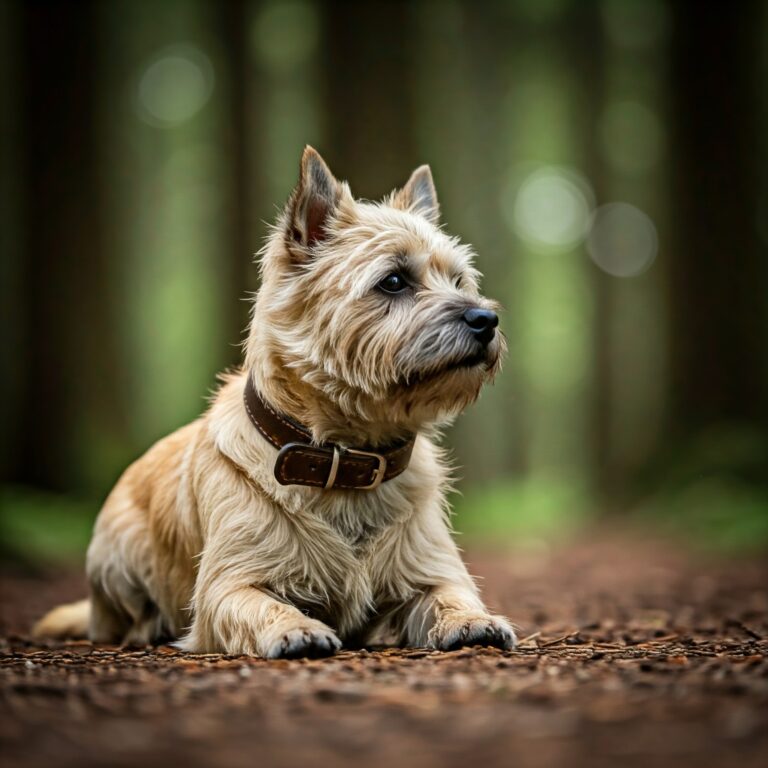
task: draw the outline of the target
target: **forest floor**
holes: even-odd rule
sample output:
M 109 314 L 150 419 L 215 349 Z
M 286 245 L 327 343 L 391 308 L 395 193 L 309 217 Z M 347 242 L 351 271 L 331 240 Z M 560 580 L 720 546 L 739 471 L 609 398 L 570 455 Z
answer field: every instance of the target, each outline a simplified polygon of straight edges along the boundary
M 346 652 L 327 660 L 268 661 L 251 658 L 182 654 L 168 647 L 130 649 L 77 643 L 36 645 L 24 636 L 32 620 L 57 601 L 77 598 L 85 590 L 80 574 L 4 572 L 0 610 L 0 737 L 5 766 L 94 766 L 275 767 L 378 766 L 414 767 L 527 766 L 736 766 L 746 768 L 768 765 L 768 567 L 765 561 L 704 560 L 671 545 L 613 533 L 554 549 L 544 545 L 523 551 L 470 551 L 466 557 L 473 572 L 481 575 L 487 602 L 517 621 L 522 642 L 514 653 L 475 648 L 439 654 L 422 649 Z

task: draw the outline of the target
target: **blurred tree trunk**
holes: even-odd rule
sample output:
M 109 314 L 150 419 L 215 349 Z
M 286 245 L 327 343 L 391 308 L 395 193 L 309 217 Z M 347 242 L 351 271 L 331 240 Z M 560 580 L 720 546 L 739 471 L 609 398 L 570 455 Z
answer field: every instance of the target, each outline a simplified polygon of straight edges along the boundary
M 379 1 L 356 3 L 334 2 L 323 5 L 323 47 L 327 57 L 325 63 L 326 133 L 335 152 L 328 152 L 328 162 L 340 177 L 351 179 L 355 196 L 377 199 L 397 185 L 405 182 L 411 170 L 419 164 L 416 150 L 414 97 L 414 47 L 411 43 L 413 31 L 407 1 L 387 2 Z
M 677 236 L 671 274 L 672 332 L 671 343 L 673 431 L 682 436 L 714 422 L 756 423 L 766 416 L 765 307 L 768 296 L 765 249 L 758 240 L 755 203 L 757 198 L 759 145 L 754 114 L 760 95 L 760 75 L 757 58 L 760 32 L 760 4 L 749 1 L 724 8 L 705 4 L 698 6 L 693 21 L 685 4 L 674 4 L 674 36 L 672 42 L 676 176 L 674 200 Z
M 248 17 L 245 0 L 231 0 L 215 4 L 214 9 L 220 32 L 219 39 L 228 41 L 223 53 L 227 113 L 224 117 L 230 174 L 230 192 L 229 219 L 227 223 L 229 253 L 222 254 L 222 263 L 226 265 L 228 275 L 224 285 L 227 289 L 226 304 L 229 311 L 226 320 L 232 342 L 239 342 L 247 323 L 249 304 L 239 300 L 247 290 L 252 290 L 255 286 L 248 283 L 252 255 L 257 249 L 257 243 L 252 237 L 251 212 L 254 208 L 253 191 L 248 182 L 249 171 L 248 152 L 249 144 L 247 110 L 249 96 L 247 86 L 247 53 Z
M 0 325 L 3 329 L 3 343 L 0 347 L 0 367 L 4 373 L 0 380 L 0 422 L 3 426 L 3 436 L 0 442 L 0 478 L 6 480 L 15 466 L 17 450 L 16 442 L 20 423 L 17 402 L 24 385 L 24 370 L 20 364 L 25 346 L 20 321 L 22 310 L 23 257 L 21 252 L 24 240 L 21 198 L 24 186 L 19 149 L 22 143 L 23 130 L 20 118 L 20 26 L 21 10 L 17 4 L 0 3 L 0 169 L 0 306 Z
M 585 407 L 587 411 L 589 444 L 585 449 L 589 454 L 588 466 L 590 490 L 600 497 L 608 496 L 611 472 L 611 416 L 614 396 L 611 375 L 611 361 L 610 326 L 614 308 L 612 300 L 612 278 L 590 263 L 592 349 L 590 393 Z M 608 85 L 605 73 L 607 58 L 605 36 L 601 28 L 600 7 L 595 3 L 575 5 L 567 21 L 570 32 L 565 37 L 572 60 L 579 62 L 581 96 L 586 124 L 583 128 L 583 166 L 591 183 L 597 205 L 608 199 L 609 177 L 599 142 L 598 119 L 606 103 Z
M 102 229 L 101 188 L 97 127 L 97 2 L 68 4 L 54 1 L 21 4 L 22 83 L 21 119 L 23 138 L 21 169 L 26 192 L 24 210 L 26 238 L 23 256 L 23 333 L 26 370 L 16 425 L 14 481 L 55 489 L 71 489 L 79 483 L 78 448 L 92 424 L 107 432 L 121 429 L 115 346 L 108 319 L 110 295 L 105 289 L 108 255 Z M 86 412 L 92 415 L 85 424 Z
M 592 405 L 594 461 L 593 474 L 594 486 L 606 512 L 621 509 L 632 492 L 637 472 L 648 465 L 657 450 L 663 424 L 668 386 L 666 365 L 667 327 L 666 296 L 667 268 L 671 250 L 667 241 L 668 165 L 664 160 L 664 138 L 657 139 L 655 156 L 646 155 L 646 164 L 632 167 L 617 161 L 617 156 L 628 157 L 636 152 L 635 141 L 649 132 L 634 134 L 626 128 L 610 131 L 610 113 L 631 103 L 645 110 L 651 125 L 657 124 L 660 138 L 667 119 L 666 69 L 669 39 L 658 30 L 639 45 L 630 45 L 609 31 L 609 25 L 597 4 L 583 4 L 578 19 L 582 29 L 573 24 L 574 59 L 581 62 L 582 77 L 592 85 L 587 94 L 589 101 L 586 111 L 592 122 L 585 134 L 589 170 L 598 206 L 615 201 L 627 201 L 647 214 L 656 225 L 661 255 L 646 272 L 627 278 L 613 276 L 591 263 L 594 342 L 594 377 Z M 664 7 L 647 5 L 649 14 Z

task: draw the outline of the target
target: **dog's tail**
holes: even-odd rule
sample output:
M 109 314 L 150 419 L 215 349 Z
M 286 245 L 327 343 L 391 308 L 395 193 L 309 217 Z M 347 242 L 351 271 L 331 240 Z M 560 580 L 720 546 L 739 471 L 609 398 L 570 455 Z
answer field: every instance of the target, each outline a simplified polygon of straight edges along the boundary
M 50 611 L 35 624 L 32 630 L 32 636 L 39 638 L 87 638 L 90 615 L 90 599 L 84 599 L 79 601 L 59 606 Z

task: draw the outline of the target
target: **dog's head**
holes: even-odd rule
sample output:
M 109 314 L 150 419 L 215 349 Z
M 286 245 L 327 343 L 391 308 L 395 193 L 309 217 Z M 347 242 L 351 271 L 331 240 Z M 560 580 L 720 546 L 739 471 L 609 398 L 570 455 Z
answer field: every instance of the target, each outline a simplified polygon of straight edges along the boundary
M 300 179 L 262 254 L 262 286 L 257 296 L 246 361 L 269 398 L 312 428 L 317 438 L 337 439 L 354 434 L 375 441 L 444 421 L 475 400 L 483 383 L 496 374 L 505 343 L 497 328 L 496 305 L 480 295 L 472 250 L 438 229 L 438 201 L 429 167 L 418 167 L 404 187 L 377 204 L 354 199 L 346 183 L 336 180 L 318 153 L 308 146 L 302 156 Z

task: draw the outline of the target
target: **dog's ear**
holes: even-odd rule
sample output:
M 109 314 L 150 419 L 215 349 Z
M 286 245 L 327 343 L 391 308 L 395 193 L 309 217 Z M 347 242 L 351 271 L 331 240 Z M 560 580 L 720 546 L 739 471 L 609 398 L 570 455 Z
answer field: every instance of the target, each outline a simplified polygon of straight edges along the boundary
M 296 244 L 309 248 L 327 236 L 326 226 L 328 219 L 338 204 L 342 191 L 341 185 L 335 178 L 318 152 L 307 145 L 302 153 L 299 182 L 288 203 L 288 223 L 287 239 L 289 246 Z
M 414 171 L 405 186 L 393 195 L 393 206 L 422 215 L 435 225 L 439 223 L 439 205 L 436 191 L 430 167 L 426 165 L 422 165 Z

